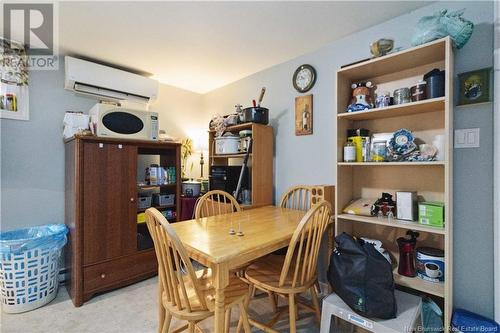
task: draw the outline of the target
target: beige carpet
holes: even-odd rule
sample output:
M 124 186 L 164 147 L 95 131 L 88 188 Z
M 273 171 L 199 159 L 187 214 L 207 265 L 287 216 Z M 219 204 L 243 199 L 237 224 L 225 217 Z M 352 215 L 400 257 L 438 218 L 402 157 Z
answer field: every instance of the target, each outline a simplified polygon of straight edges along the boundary
M 74 307 L 64 287 L 60 288 L 56 299 L 44 307 L 28 312 L 20 314 L 10 314 L 1 313 L 0 328 L 1 333 L 67 333 L 71 332 L 80 333 L 95 333 L 122 332 L 153 333 L 157 331 L 157 279 L 154 278 L 95 297 L 80 308 Z M 258 297 L 250 303 L 250 316 L 263 322 L 271 316 L 271 308 L 266 297 Z M 319 332 L 319 327 L 312 315 L 301 311 L 300 319 L 298 323 L 298 331 L 302 333 L 313 333 Z M 274 327 L 281 332 L 288 332 L 287 316 Z M 199 325 L 207 332 L 213 331 L 213 323 L 211 317 Z M 237 317 L 236 310 L 233 310 L 233 329 L 236 325 Z M 173 321 L 171 328 L 179 327 L 180 322 Z M 260 332 L 256 328 L 253 332 Z

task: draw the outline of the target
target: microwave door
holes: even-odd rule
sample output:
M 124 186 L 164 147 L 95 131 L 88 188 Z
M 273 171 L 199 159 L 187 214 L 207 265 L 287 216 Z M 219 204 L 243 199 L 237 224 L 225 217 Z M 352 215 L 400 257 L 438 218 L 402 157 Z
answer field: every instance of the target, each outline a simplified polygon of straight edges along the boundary
M 132 137 L 136 134 L 141 132 L 144 129 L 145 125 L 143 120 L 135 115 L 131 113 L 125 112 L 111 112 L 106 114 L 102 118 L 102 123 L 106 129 L 110 131 L 118 134 Z

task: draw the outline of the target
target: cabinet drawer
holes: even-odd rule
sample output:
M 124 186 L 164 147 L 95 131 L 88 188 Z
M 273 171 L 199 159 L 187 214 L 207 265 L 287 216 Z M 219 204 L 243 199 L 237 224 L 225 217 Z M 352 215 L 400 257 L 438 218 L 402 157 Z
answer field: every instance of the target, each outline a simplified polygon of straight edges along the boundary
M 154 250 L 146 251 L 97 264 L 85 267 L 83 276 L 84 278 L 84 288 L 85 292 L 100 291 L 126 285 L 128 280 L 137 280 L 138 277 L 152 275 L 150 274 L 157 271 L 157 262 Z

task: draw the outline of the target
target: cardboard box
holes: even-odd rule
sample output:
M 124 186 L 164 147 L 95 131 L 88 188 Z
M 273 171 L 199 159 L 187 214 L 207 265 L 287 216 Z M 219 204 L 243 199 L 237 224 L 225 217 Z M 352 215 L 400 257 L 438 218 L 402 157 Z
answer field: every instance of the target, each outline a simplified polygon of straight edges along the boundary
M 397 219 L 412 221 L 418 221 L 417 202 L 417 192 L 413 192 L 397 191 L 396 194 L 396 201 Z
M 420 202 L 419 205 L 419 222 L 420 224 L 444 228 L 444 203 L 440 202 Z

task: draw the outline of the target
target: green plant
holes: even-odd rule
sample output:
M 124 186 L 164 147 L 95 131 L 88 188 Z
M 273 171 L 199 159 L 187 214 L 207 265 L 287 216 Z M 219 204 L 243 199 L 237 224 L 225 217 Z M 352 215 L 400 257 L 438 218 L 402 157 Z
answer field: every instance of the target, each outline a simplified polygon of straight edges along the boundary
M 187 162 L 188 158 L 192 155 L 193 151 L 193 143 L 191 139 L 187 138 L 181 141 L 181 164 L 182 178 L 187 178 L 186 170 L 187 168 Z M 191 172 L 193 168 L 193 163 L 191 163 L 189 171 Z

